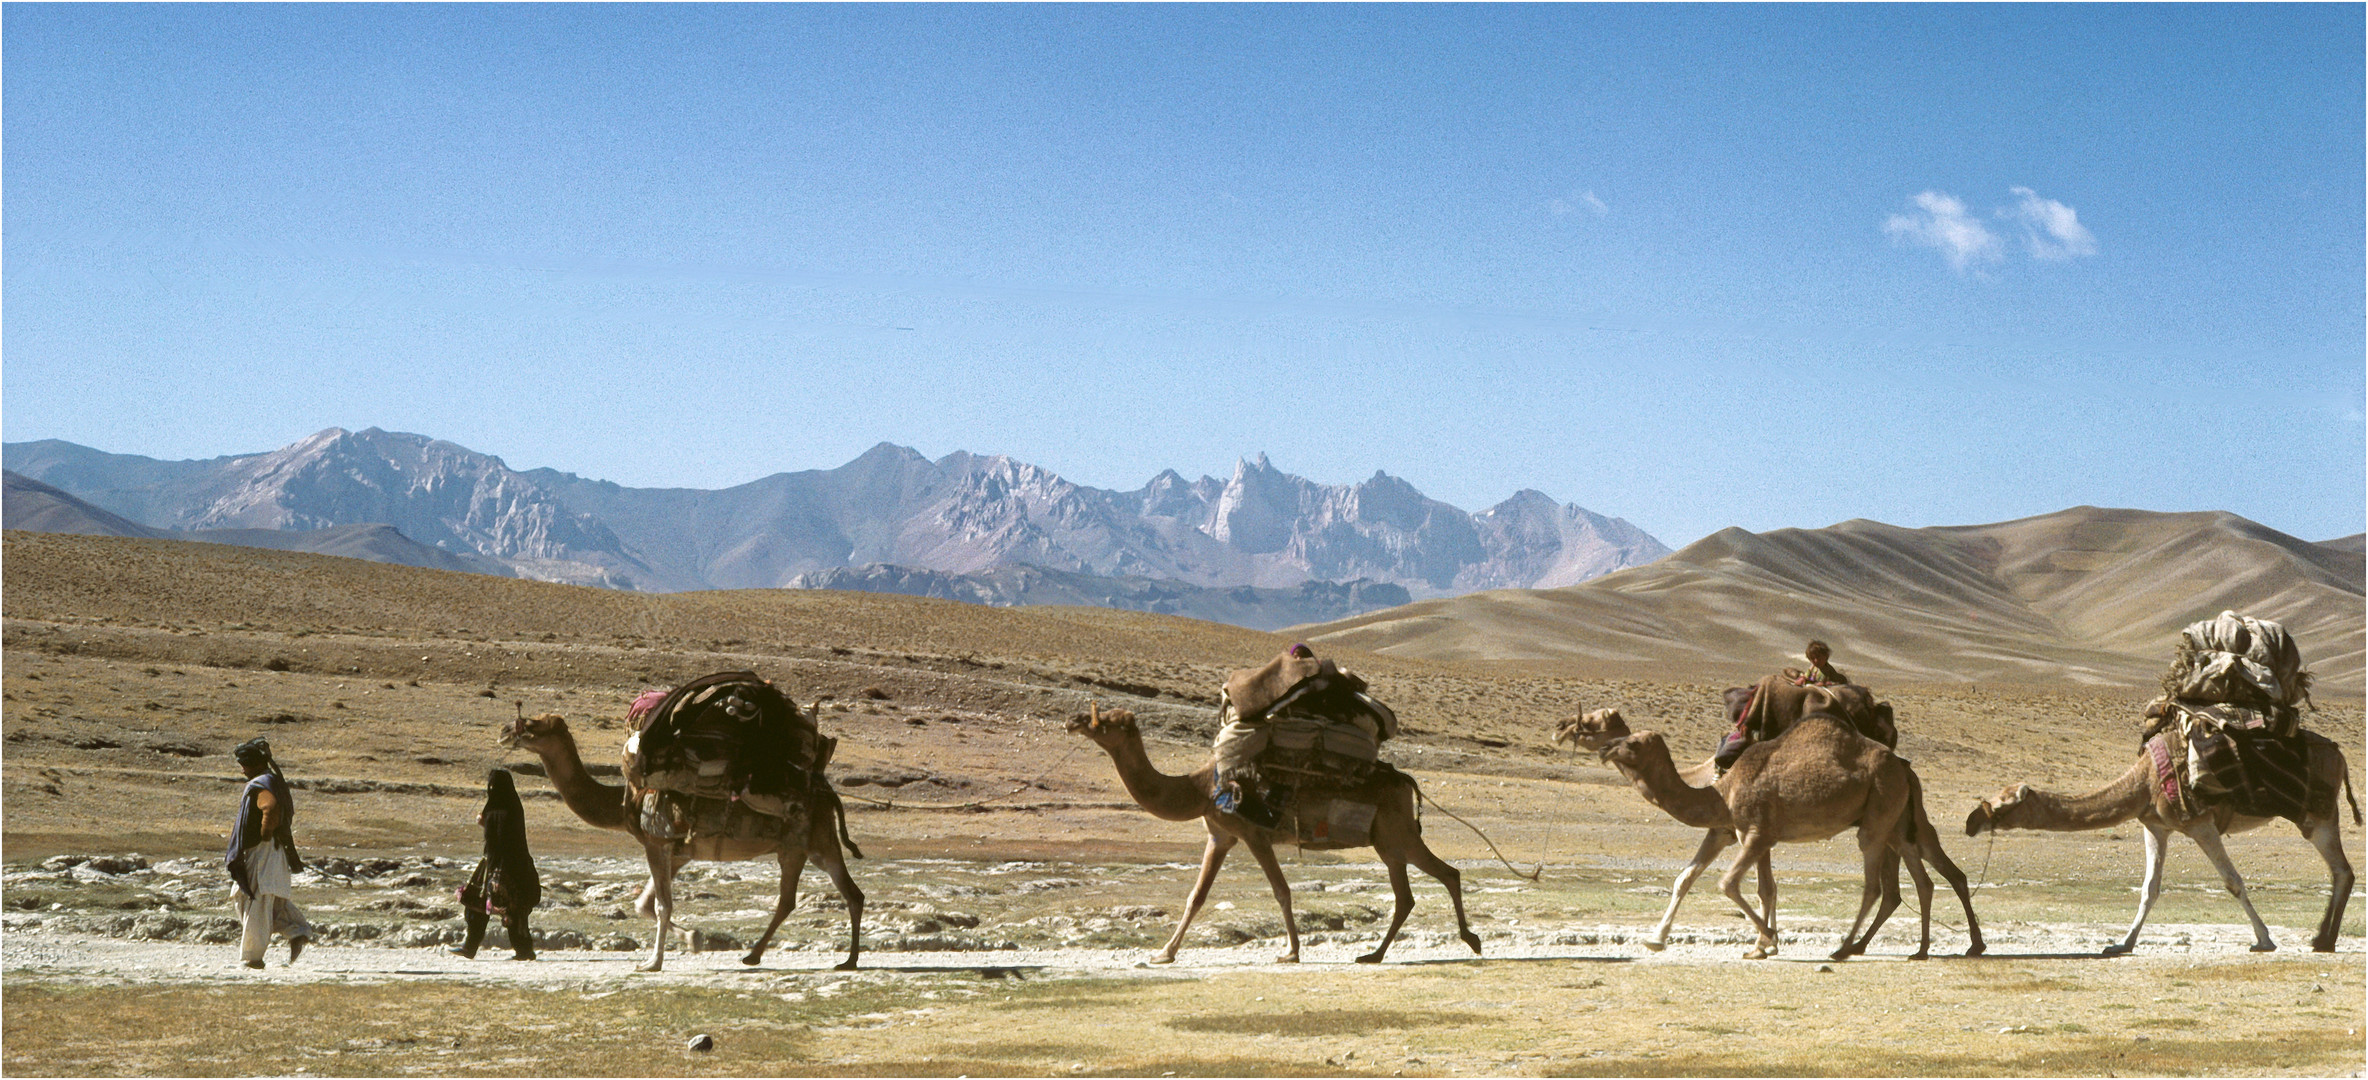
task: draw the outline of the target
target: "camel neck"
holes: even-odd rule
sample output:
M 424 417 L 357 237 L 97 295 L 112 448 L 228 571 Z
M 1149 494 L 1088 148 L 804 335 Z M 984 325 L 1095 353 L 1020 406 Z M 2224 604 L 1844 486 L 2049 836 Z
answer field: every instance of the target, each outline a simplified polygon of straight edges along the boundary
M 1156 817 L 1176 821 L 1200 819 L 1213 809 L 1210 794 L 1199 777 L 1163 774 L 1151 763 L 1138 733 L 1130 733 L 1127 737 L 1105 748 L 1116 766 L 1124 786 L 1137 803 Z
M 2127 773 L 2097 791 L 2073 796 L 2033 789 L 2009 813 L 2001 823 L 2002 827 L 2050 831 L 2084 831 L 2109 827 L 2139 817 L 2150 805 L 2151 764 L 2142 757 Z
M 532 747 L 545 766 L 548 777 L 568 808 L 587 823 L 603 829 L 625 829 L 624 787 L 604 784 L 593 778 L 582 762 L 572 735 L 551 741 L 557 744 L 537 743 Z
M 1658 753 L 1642 755 L 1634 768 L 1625 764 L 1618 766 L 1645 799 L 1686 825 L 1703 828 L 1727 828 L 1733 825 L 1732 814 L 1723 794 L 1716 787 L 1694 787 L 1685 783 L 1662 747 Z

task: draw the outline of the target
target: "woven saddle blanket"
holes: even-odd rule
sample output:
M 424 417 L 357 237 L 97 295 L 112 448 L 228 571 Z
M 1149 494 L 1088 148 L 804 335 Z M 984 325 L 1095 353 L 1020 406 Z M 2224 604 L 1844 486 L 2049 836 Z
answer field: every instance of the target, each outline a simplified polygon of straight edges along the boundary
M 2300 824 L 2307 816 L 2335 814 L 2336 791 L 2311 783 L 2309 739 L 2304 733 L 2280 734 L 2266 726 L 2220 725 L 2198 716 L 2186 723 L 2161 726 L 2145 742 L 2161 796 L 2188 817 L 2225 805 L 2246 816 L 2286 818 Z

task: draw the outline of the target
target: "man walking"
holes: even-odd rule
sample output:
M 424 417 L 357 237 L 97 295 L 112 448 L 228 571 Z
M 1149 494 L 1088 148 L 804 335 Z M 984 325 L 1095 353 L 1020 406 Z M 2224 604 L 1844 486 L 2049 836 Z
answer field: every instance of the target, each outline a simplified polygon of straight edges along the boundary
M 292 796 L 264 738 L 258 737 L 237 746 L 233 752 L 247 779 L 224 864 L 237 887 L 235 904 L 243 925 L 241 957 L 246 968 L 264 969 L 264 953 L 273 932 L 289 940 L 291 964 L 301 955 L 314 930 L 292 900 L 291 873 L 303 867 L 291 838 Z

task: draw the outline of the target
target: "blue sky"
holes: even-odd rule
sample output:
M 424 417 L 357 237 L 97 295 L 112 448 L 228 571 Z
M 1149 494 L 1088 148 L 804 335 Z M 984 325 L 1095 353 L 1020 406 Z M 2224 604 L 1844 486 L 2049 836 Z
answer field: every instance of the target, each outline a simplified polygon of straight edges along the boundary
M 2368 512 L 2361 6 L 1840 6 L 144 6 L 10 5 L 0 11 L 5 319 L 0 332 L 0 424 L 8 441 L 52 438 L 167 459 L 265 451 L 330 425 L 424 432 L 505 458 L 638 486 L 726 487 L 778 471 L 837 466 L 877 442 L 1014 455 L 1095 487 L 1135 488 L 1164 468 L 1223 476 L 1246 454 L 1329 484 L 1387 471 L 1470 510 L 1531 487 L 1685 543 L 1723 527 L 1817 527 L 1860 516 L 1909 526 L 1986 523 L 2084 504 L 2230 510 L 2313 540 L 2360 532 Z

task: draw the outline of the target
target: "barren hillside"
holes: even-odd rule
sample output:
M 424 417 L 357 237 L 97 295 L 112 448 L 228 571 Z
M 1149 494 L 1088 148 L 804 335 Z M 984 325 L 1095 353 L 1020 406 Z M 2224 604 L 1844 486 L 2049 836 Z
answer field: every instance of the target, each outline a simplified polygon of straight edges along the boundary
M 1557 590 L 1493 592 L 1421 603 L 1297 630 L 1318 642 L 1410 658 L 1551 662 L 1572 671 L 1741 679 L 1782 663 L 1810 636 L 1833 641 L 1840 664 L 1855 675 L 1891 682 L 1961 682 L 2149 688 L 2165 668 L 2180 627 L 2228 608 L 2281 621 L 2296 635 L 2324 693 L 2357 696 L 2361 691 L 2365 625 L 2362 556 L 2304 541 L 2224 513 L 2168 514 L 2084 507 L 2044 516 L 1985 526 L 1909 529 L 1858 520 L 1818 530 L 1722 531 L 1659 562 Z

